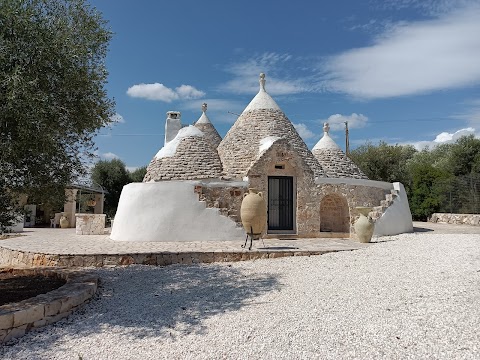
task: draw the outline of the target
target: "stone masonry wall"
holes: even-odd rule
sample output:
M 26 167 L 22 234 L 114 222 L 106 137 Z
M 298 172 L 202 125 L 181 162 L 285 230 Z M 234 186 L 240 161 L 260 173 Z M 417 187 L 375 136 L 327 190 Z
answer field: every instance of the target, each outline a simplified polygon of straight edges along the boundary
M 248 175 L 250 186 L 263 192 L 266 203 L 268 204 L 268 176 L 290 176 L 294 178 L 294 198 L 296 205 L 296 221 L 294 221 L 296 233 L 300 236 L 307 236 L 312 233 L 318 232 L 319 226 L 319 204 L 314 197 L 311 196 L 312 189 L 315 188 L 313 172 L 304 158 L 299 156 L 297 152 L 286 139 L 282 139 L 276 141 L 257 161 L 249 170 Z
M 359 214 L 354 207 L 361 206 L 375 207 L 379 205 L 381 201 L 385 199 L 385 196 L 389 191 L 379 188 L 359 185 L 339 184 L 318 184 L 316 190 L 316 197 L 319 204 L 323 199 L 324 197 L 330 194 L 336 194 L 345 198 L 348 205 L 350 217 L 350 233 L 354 233 L 353 225 Z
M 330 195 L 330 199 L 338 199 L 340 212 L 347 217 L 346 224 L 341 228 L 346 229 L 345 233 L 354 233 L 353 225 L 358 215 L 354 207 L 361 206 L 367 206 L 374 207 L 379 205 L 388 191 L 382 188 L 360 185 L 351 185 L 343 183 L 335 183 L 315 184 L 313 173 L 311 169 L 304 159 L 300 157 L 286 139 L 279 139 L 252 164 L 248 173 L 249 186 L 263 192 L 265 200 L 268 205 L 268 176 L 290 176 L 294 178 L 295 202 L 295 232 L 298 237 L 323 237 L 327 234 L 320 231 L 321 221 L 321 214 L 320 210 L 322 202 L 325 196 Z M 206 202 L 208 207 L 214 207 L 219 208 L 222 214 L 230 217 L 241 224 L 240 211 L 243 194 L 248 191 L 247 187 L 235 187 L 213 188 L 198 185 L 195 190 L 199 195 L 199 199 Z
M 320 232 L 345 233 L 350 233 L 350 215 L 348 205 L 345 197 L 337 194 L 328 194 L 322 199 L 320 206 Z
M 247 187 L 232 186 L 220 187 L 211 187 L 199 185 L 196 185 L 194 190 L 199 196 L 199 201 L 205 201 L 208 208 L 218 208 L 221 214 L 229 217 L 233 220 L 241 227 L 240 209 L 244 194 L 249 192 Z
M 480 214 L 462 214 L 440 213 L 435 213 L 427 220 L 430 222 L 436 223 L 459 224 L 471 225 L 476 226 L 480 226 Z
M 105 222 L 106 214 L 89 214 L 79 213 L 75 214 L 76 220 L 76 235 L 95 235 L 104 234 L 105 226 Z
M 48 269 L 44 268 L 26 269 L 22 268 L 18 269 L 3 270 L 14 273 L 17 276 L 26 276 L 39 275 L 47 277 L 56 277 L 66 279 L 66 284 L 57 289 L 44 294 L 15 303 L 7 304 L 0 306 L 0 344 L 21 336 L 30 331 L 53 323 L 68 316 L 94 295 L 97 290 L 98 278 L 94 275 L 73 269 Z

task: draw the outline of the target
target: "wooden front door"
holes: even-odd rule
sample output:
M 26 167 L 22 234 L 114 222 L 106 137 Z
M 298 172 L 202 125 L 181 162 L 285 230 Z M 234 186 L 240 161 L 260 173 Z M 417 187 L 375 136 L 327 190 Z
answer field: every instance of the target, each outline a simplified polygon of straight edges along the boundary
M 268 177 L 268 230 L 294 230 L 294 206 L 293 177 Z

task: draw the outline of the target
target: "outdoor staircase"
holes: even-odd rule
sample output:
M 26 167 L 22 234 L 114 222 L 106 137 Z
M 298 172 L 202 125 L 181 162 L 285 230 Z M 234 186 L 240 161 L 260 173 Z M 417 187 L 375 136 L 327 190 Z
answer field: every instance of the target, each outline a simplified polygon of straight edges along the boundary
M 223 207 L 219 207 L 219 206 L 218 202 L 214 202 L 210 201 L 202 194 L 198 194 L 198 198 L 199 202 L 203 203 L 205 207 L 206 208 L 210 209 L 215 210 L 217 211 L 219 215 L 225 216 L 229 218 L 233 221 L 235 222 L 237 227 L 243 227 L 240 216 L 239 212 L 235 209 L 231 209 Z
M 385 198 L 385 199 L 380 201 L 380 205 L 373 208 L 373 210 L 369 213 L 369 217 L 370 217 L 375 221 L 379 219 L 384 213 L 393 203 L 395 199 L 398 195 L 398 191 L 393 189 L 388 193 L 386 193 Z

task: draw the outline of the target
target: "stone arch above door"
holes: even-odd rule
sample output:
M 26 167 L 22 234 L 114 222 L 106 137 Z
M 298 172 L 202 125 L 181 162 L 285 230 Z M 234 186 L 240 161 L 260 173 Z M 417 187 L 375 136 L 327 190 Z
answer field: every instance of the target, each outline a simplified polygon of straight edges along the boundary
M 329 194 L 322 198 L 320 205 L 320 232 L 349 233 L 350 231 L 350 221 L 348 204 L 346 198 L 337 194 Z

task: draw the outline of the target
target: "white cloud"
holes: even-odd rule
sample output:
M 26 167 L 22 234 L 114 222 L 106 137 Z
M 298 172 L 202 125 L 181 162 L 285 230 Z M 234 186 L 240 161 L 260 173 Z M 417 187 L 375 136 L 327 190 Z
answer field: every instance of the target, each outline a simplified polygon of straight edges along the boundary
M 432 148 L 441 144 L 452 143 L 459 139 L 460 137 L 473 134 L 475 137 L 480 138 L 480 134 L 476 134 L 475 128 L 469 127 L 458 130 L 454 132 L 443 132 L 437 135 L 433 141 L 427 141 L 407 142 L 403 144 L 409 144 L 414 146 L 418 151 L 427 147 Z
M 305 140 L 307 139 L 311 139 L 317 136 L 317 135 L 310 130 L 308 129 L 307 125 L 302 123 L 297 123 L 299 124 L 293 124 L 293 125 L 298 133 L 301 137 L 301 138 Z
M 129 172 L 133 172 L 140 168 L 139 166 L 126 166 L 126 170 Z
M 443 132 L 437 135 L 435 139 L 433 141 L 436 143 L 446 143 L 453 142 L 455 141 L 461 137 L 466 135 L 475 134 L 475 129 L 471 127 L 470 127 L 458 130 L 453 133 Z
M 108 153 L 103 153 L 99 156 L 103 159 L 110 160 L 116 159 L 119 159 L 119 156 L 111 152 L 106 152 Z
M 121 115 L 117 113 L 116 114 L 110 117 L 110 120 L 114 123 L 125 123 L 125 121 L 122 115 Z
M 149 100 L 156 100 L 170 103 L 174 100 L 183 99 L 190 99 L 199 98 L 205 96 L 204 92 L 197 89 L 190 85 L 182 85 L 174 89 L 169 88 L 164 85 L 160 83 L 147 84 L 141 83 L 143 84 L 134 85 L 127 90 L 127 94 L 132 97 L 148 99 Z
M 345 128 L 345 122 L 348 122 L 349 129 L 365 127 L 368 121 L 368 117 L 362 114 L 353 113 L 350 115 L 333 114 L 326 119 L 321 120 L 321 124 L 322 123 L 328 122 L 332 130 L 340 130 Z
M 456 88 L 480 83 L 480 33 L 480 5 L 468 5 L 468 6 L 439 16 L 432 20 L 399 23 L 375 39 L 373 45 L 368 47 L 353 49 L 332 57 L 324 65 L 326 84 L 328 89 L 349 94 L 361 98 L 383 98 L 431 92 L 444 89 Z
M 196 99 L 205 96 L 205 92 L 198 90 L 192 86 L 190 85 L 180 85 L 182 86 L 176 88 L 175 90 L 178 95 L 179 99 Z

